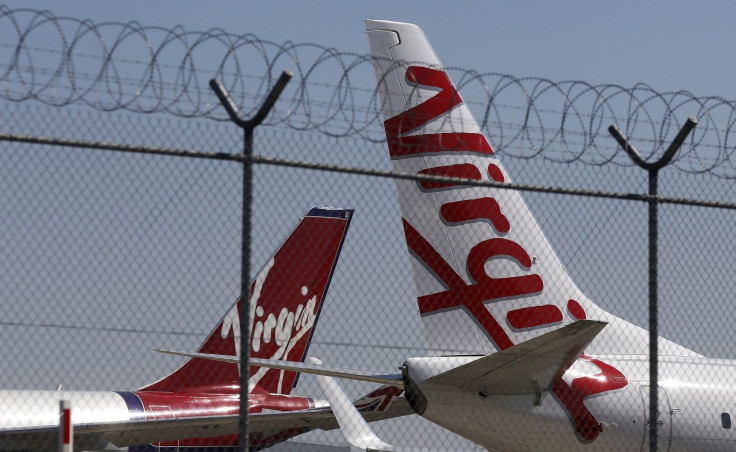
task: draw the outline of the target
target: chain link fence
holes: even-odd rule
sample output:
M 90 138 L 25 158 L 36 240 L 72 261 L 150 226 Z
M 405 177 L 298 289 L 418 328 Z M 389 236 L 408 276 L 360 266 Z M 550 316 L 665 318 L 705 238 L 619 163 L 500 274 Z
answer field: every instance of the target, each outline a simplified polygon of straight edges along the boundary
M 4 430 L 16 432 L 49 418 L 14 420 L 18 412 L 48 411 L 48 394 L 63 394 L 99 408 L 86 422 L 181 418 L 219 406 L 219 415 L 237 415 L 237 364 L 162 354 L 156 350 L 234 355 L 237 340 L 231 314 L 241 288 L 242 186 L 242 131 L 232 124 L 206 82 L 219 77 L 245 117 L 254 113 L 283 68 L 296 73 L 263 125 L 255 130 L 251 224 L 251 292 L 263 293 L 263 312 L 251 301 L 252 332 L 270 358 L 301 351 L 336 366 L 396 374 L 407 358 L 427 356 L 429 352 L 411 266 L 422 260 L 414 248 L 409 257 L 396 186 L 407 183 L 385 175 L 392 170 L 369 57 L 307 44 L 279 44 L 219 31 L 200 33 L 127 24 L 95 24 L 36 11 L 0 9 L 0 133 L 22 136 L 162 150 L 157 154 L 11 141 L 0 141 L 0 351 Z M 694 352 L 682 358 L 686 381 L 711 379 L 733 387 L 733 370 L 725 360 L 716 362 L 717 376 L 700 374 L 695 354 L 726 360 L 736 358 L 732 339 L 734 278 L 733 100 L 700 98 L 686 92 L 660 93 L 645 84 L 630 88 L 544 80 L 450 68 L 449 73 L 504 166 L 505 178 L 521 186 L 523 199 L 573 282 L 603 310 L 646 330 L 648 317 L 647 173 L 634 166 L 606 130 L 613 123 L 651 160 L 662 154 L 689 115 L 700 121 L 671 164 L 659 173 L 660 195 L 696 204 L 663 203 L 659 208 L 659 335 Z M 734 415 L 731 402 L 698 411 L 697 400 L 662 381 L 666 423 L 660 430 L 660 451 L 680 441 L 720 437 L 716 447 L 732 447 L 724 415 Z M 623 425 L 601 395 L 584 399 L 587 410 L 603 413 L 592 441 L 572 411 L 567 428 L 575 432 L 581 448 L 590 443 L 623 448 L 645 445 L 647 368 L 627 375 L 629 390 L 643 394 Z M 380 438 L 396 446 L 440 450 L 483 450 L 480 446 L 394 404 L 397 418 L 370 424 Z M 263 424 L 251 415 L 253 446 L 287 440 L 275 448 L 302 450 L 349 447 L 335 422 L 327 416 L 299 424 Z M 249 392 L 260 414 L 306 406 L 326 409 L 324 392 L 314 375 L 301 374 L 289 398 L 268 399 L 269 393 L 289 394 L 283 383 L 297 374 L 273 370 L 262 373 L 263 387 Z M 199 425 L 160 424 L 172 434 L 122 444 L 170 446 L 236 445 L 237 423 L 222 419 L 223 434 L 207 440 Z M 378 419 L 395 393 L 362 381 L 340 380 L 340 384 L 369 420 Z M 342 233 L 331 237 L 340 260 L 305 261 L 317 255 L 337 210 L 311 210 L 317 206 L 355 210 Z M 635 358 L 626 350 L 640 350 L 643 336 L 633 330 L 621 336 L 619 352 L 586 350 L 591 357 L 616 364 Z M 287 270 L 277 280 L 261 278 L 286 260 L 302 273 L 317 265 L 323 270 L 302 287 Z M 561 408 L 565 396 L 546 394 L 538 407 L 531 394 L 523 410 L 510 409 L 514 416 Z M 511 431 L 495 431 L 505 448 L 514 449 L 533 425 L 521 415 Z M 290 234 L 300 232 L 304 215 L 324 221 L 285 259 Z M 166 403 L 160 394 L 175 391 L 184 371 L 189 379 L 186 407 Z M 120 391 L 120 401 L 77 399 L 77 391 Z M 297 325 L 311 325 L 303 312 L 314 294 L 319 322 L 298 337 Z M 535 335 L 527 317 L 516 324 L 503 312 L 505 330 Z M 21 436 L 18 444 L 47 448 L 57 438 L 46 436 Z M 476 423 L 489 430 L 505 422 L 495 410 Z M 79 447 L 94 449 L 97 438 L 78 426 Z M 188 158 L 166 150 L 206 152 L 213 158 Z M 618 434 L 637 431 L 637 445 L 620 441 Z M 208 403 L 192 390 L 195 382 L 207 387 Z M 293 307 L 278 291 L 295 286 Z M 502 277 L 518 273 L 516 268 L 499 267 Z M 668 379 L 677 374 L 666 362 L 662 371 Z M 479 328 L 483 321 L 477 317 L 463 328 Z M 0 434 L 0 448 L 12 448 L 11 442 Z M 576 316 L 574 305 L 566 304 L 565 316 Z M 680 353 L 665 344 L 662 355 Z M 487 403 L 503 407 L 503 396 Z M 550 293 L 564 289 L 547 282 Z M 515 219 L 516 204 L 505 213 Z

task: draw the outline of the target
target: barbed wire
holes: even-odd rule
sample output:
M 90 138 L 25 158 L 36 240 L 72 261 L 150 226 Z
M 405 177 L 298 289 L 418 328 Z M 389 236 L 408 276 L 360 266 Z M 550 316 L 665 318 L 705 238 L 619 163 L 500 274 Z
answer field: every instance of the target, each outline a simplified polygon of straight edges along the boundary
M 207 83 L 213 77 L 219 78 L 245 116 L 254 112 L 283 69 L 291 69 L 295 75 L 273 113 L 267 118 L 267 124 L 320 133 L 335 137 L 357 136 L 372 142 L 384 141 L 380 104 L 374 84 L 370 55 L 347 52 L 314 44 L 266 41 L 251 34 L 237 35 L 217 28 L 203 32 L 119 22 L 97 23 L 31 9 L 12 9 L 0 5 L 0 99 L 15 102 L 32 100 L 56 107 L 79 103 L 101 111 L 125 110 L 143 113 L 166 113 L 180 117 L 228 120 Z M 632 164 L 615 145 L 606 128 L 613 123 L 640 148 L 647 160 L 661 154 L 689 116 L 697 117 L 699 123 L 678 154 L 674 164 L 681 171 L 710 174 L 722 178 L 736 178 L 735 145 L 736 101 L 714 96 L 697 96 L 687 91 L 660 92 L 642 82 L 629 88 L 614 84 L 594 84 L 573 80 L 558 82 L 538 77 L 520 77 L 499 73 L 484 73 L 461 68 L 447 68 L 497 153 L 525 159 L 539 157 L 560 162 L 579 162 L 590 165 Z

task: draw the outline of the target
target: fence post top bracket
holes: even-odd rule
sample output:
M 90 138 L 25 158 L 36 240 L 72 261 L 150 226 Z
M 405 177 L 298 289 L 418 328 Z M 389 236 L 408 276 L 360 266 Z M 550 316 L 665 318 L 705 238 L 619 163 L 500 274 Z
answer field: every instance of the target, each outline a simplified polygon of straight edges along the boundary
M 698 122 L 695 117 L 689 117 L 678 133 L 673 141 L 660 159 L 654 162 L 647 162 L 642 158 L 640 153 L 628 140 L 628 138 L 623 135 L 615 124 L 610 126 L 608 129 L 609 132 L 634 162 L 638 166 L 650 172 L 655 172 L 669 164 L 675 154 L 689 134 Z
M 288 70 L 284 70 L 255 115 L 249 119 L 243 119 L 239 114 L 237 107 L 220 81 L 215 78 L 210 80 L 209 85 L 216 95 L 228 114 L 232 122 L 241 128 L 250 130 L 261 124 L 270 111 L 285 87 L 294 74 Z

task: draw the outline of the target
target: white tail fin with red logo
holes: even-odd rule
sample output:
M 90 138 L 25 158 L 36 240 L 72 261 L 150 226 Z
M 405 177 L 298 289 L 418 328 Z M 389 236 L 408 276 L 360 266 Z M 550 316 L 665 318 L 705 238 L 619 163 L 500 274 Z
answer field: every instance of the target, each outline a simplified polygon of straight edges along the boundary
M 485 354 L 504 349 L 584 317 L 586 300 L 568 277 L 517 191 L 429 182 L 397 181 L 407 245 L 411 255 L 419 305 L 429 352 L 433 355 Z M 504 182 L 510 179 L 454 87 L 420 28 L 411 24 L 368 20 L 368 34 L 382 102 L 388 145 L 394 170 L 398 172 L 463 177 L 478 180 Z
M 610 337 L 600 352 L 612 353 L 625 350 L 618 344 L 620 337 L 641 336 L 633 352 L 630 341 L 623 345 L 628 353 L 646 352 L 646 332 L 598 308 L 572 282 L 517 190 L 443 183 L 396 180 L 405 234 L 410 255 L 428 352 L 433 355 L 486 354 L 505 349 L 581 319 L 592 318 L 610 323 L 599 338 Z M 394 171 L 403 173 L 460 177 L 481 181 L 510 182 L 508 175 L 453 85 L 421 29 L 413 24 L 367 20 L 367 31 L 381 100 L 388 146 Z M 668 342 L 662 350 L 688 354 L 693 353 Z
M 324 208 L 312 208 L 302 219 L 284 242 L 259 272 L 250 287 L 251 357 L 298 362 L 304 360 L 336 264 L 353 214 L 353 210 Z M 146 387 L 141 391 L 200 391 L 237 394 L 239 389 L 239 363 L 221 362 L 199 358 L 191 358 L 181 367 L 163 379 Z M 197 353 L 240 357 L 239 313 L 242 303 L 238 300 L 199 348 Z M 277 394 L 290 394 L 298 376 L 295 372 L 250 366 L 250 391 Z

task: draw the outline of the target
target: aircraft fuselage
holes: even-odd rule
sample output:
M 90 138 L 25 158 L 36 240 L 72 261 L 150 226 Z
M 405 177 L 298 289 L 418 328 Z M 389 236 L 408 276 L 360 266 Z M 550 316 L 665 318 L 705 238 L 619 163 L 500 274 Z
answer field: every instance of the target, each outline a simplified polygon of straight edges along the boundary
M 612 451 L 648 449 L 649 366 L 647 356 L 609 355 L 601 358 L 626 374 L 627 384 L 619 389 L 585 399 L 586 409 L 595 417 L 596 425 L 589 425 L 591 432 L 580 432 L 573 417 L 551 390 L 543 391 L 538 399 L 535 394 L 515 395 L 499 395 L 479 393 L 426 381 L 433 376 L 480 357 L 413 358 L 406 361 L 408 376 L 421 392 L 424 402 L 419 404 L 420 415 L 437 424 L 485 447 L 501 450 L 579 450 Z M 658 451 L 701 450 L 704 444 L 712 451 L 730 451 L 736 449 L 736 428 L 731 427 L 730 420 L 736 413 L 736 361 L 715 359 L 666 357 L 660 359 L 658 439 Z M 601 384 L 607 378 L 605 374 L 599 374 Z M 568 371 L 574 373 L 575 366 Z
M 59 422 L 59 403 L 62 399 L 71 401 L 73 421 L 75 425 L 95 424 L 115 422 L 142 421 L 148 419 L 178 419 L 190 417 L 224 416 L 238 414 L 239 398 L 237 392 L 225 394 L 219 393 L 177 393 L 146 391 L 129 392 L 61 391 L 36 391 L 6 390 L 0 392 L 0 431 L 36 427 L 57 426 Z M 299 396 L 276 394 L 249 394 L 249 413 L 259 413 L 265 410 L 286 412 L 328 406 L 327 402 Z M 156 443 L 161 446 L 183 446 L 237 445 L 237 432 L 209 438 L 191 438 L 179 440 L 180 433 L 176 430 L 172 435 L 172 441 Z M 268 446 L 293 436 L 292 432 L 274 430 L 268 434 L 252 433 L 249 440 L 250 446 Z M 77 446 L 98 447 L 103 445 L 81 443 Z M 29 444 L 35 448 L 40 446 L 31 439 Z M 165 441 L 165 433 L 159 436 Z

